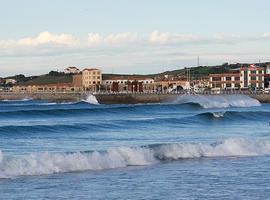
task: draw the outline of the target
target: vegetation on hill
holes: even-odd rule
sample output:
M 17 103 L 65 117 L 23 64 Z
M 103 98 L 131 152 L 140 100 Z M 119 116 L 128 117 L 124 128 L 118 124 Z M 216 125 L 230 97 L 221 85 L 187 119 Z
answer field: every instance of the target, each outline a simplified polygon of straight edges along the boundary
M 72 81 L 72 75 L 70 74 L 65 74 L 61 72 L 51 71 L 49 74 L 43 75 L 36 77 L 30 79 L 25 82 L 20 84 L 21 85 L 43 85 L 57 83 L 71 83 Z
M 225 63 L 221 65 L 211 66 L 204 66 L 192 67 L 175 70 L 162 72 L 163 73 L 151 74 L 143 74 L 145 75 L 139 74 L 103 74 L 103 79 L 109 79 L 113 77 L 119 77 L 123 78 L 134 77 L 140 78 L 147 77 L 151 78 L 160 77 L 164 77 L 164 75 L 167 75 L 175 77 L 186 77 L 188 69 L 190 71 L 191 79 L 195 80 L 196 79 L 206 78 L 209 74 L 222 73 L 226 73 L 232 70 L 237 69 L 241 67 L 246 67 L 251 64 L 245 63 L 241 63 L 231 64 Z M 72 74 L 66 74 L 63 72 L 52 71 L 47 74 L 39 76 L 32 76 L 26 77 L 22 74 L 14 76 L 9 77 L 5 77 L 8 78 L 17 80 L 17 84 L 22 85 L 41 85 L 57 83 L 72 83 Z M 270 61 L 266 63 L 257 63 L 257 65 L 264 67 L 270 63 Z

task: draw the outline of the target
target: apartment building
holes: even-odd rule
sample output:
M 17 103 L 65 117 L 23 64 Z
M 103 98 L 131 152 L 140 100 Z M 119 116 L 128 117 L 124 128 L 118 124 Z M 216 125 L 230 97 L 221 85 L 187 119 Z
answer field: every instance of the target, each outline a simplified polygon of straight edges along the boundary
M 102 74 L 101 70 L 94 68 L 85 68 L 82 72 L 82 85 L 85 90 L 94 91 L 96 91 L 100 89 L 101 88 L 99 88 L 102 82 Z
M 241 74 L 238 72 L 234 73 L 230 73 L 218 74 L 210 74 L 209 77 L 209 87 L 212 88 L 229 89 L 237 89 L 241 88 Z
M 107 91 L 118 92 L 152 92 L 155 90 L 155 86 L 154 79 L 146 77 L 136 77 L 132 76 L 126 77 L 114 76 L 116 77 L 111 77 L 104 80 L 102 82 L 103 89 Z
M 209 77 L 209 84 L 210 88 L 231 89 L 250 89 L 248 88 L 259 89 L 264 88 L 264 83 L 265 69 L 262 67 L 258 67 L 254 65 L 250 65 L 249 67 L 244 67 L 234 70 L 233 69 L 230 73 L 216 74 L 210 74 Z

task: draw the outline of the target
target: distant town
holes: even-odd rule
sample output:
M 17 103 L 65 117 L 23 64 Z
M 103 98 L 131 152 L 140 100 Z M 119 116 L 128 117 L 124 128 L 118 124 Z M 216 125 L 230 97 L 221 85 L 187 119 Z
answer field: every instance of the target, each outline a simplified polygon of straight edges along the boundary
M 23 93 L 39 93 L 44 92 L 48 93 L 61 92 L 81 92 L 104 93 L 150 93 L 168 93 L 186 91 L 192 91 L 196 93 L 200 93 L 207 91 L 217 92 L 227 90 L 231 91 L 238 90 L 243 90 L 254 91 L 258 90 L 267 93 L 269 92 L 270 72 L 270 63 L 238 64 L 231 64 L 225 63 L 218 66 L 202 66 L 187 68 L 159 73 L 160 74 L 140 75 L 112 74 L 103 74 L 100 68 L 88 67 L 81 69 L 77 67 L 73 66 L 66 67 L 63 71 L 52 71 L 47 74 L 39 76 L 31 76 L 27 77 L 23 75 L 17 75 L 0 79 L 0 92 Z

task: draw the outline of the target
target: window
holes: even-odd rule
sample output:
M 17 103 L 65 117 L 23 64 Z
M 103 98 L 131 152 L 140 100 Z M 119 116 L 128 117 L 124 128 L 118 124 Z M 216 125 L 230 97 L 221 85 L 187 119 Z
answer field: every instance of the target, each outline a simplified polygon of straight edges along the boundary
M 230 82 L 229 84 L 228 82 L 226 85 L 227 88 L 230 88 L 231 86 Z
M 212 81 L 221 81 L 221 77 L 214 77 L 213 76 Z
M 251 80 L 256 80 L 256 76 L 251 76 Z
M 235 77 L 235 81 L 240 81 L 240 77 Z
M 236 82 L 235 87 L 240 88 L 240 84 L 238 82 L 237 84 Z
M 231 79 L 231 77 L 226 77 L 226 81 L 230 81 Z

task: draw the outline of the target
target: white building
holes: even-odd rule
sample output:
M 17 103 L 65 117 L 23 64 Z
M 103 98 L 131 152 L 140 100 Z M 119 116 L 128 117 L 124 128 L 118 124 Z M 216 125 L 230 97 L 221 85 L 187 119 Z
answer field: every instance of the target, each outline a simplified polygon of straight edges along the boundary
M 68 68 L 64 69 L 64 73 L 67 74 L 76 74 L 80 73 L 80 70 L 76 67 L 72 66 L 70 67 L 66 67 Z

